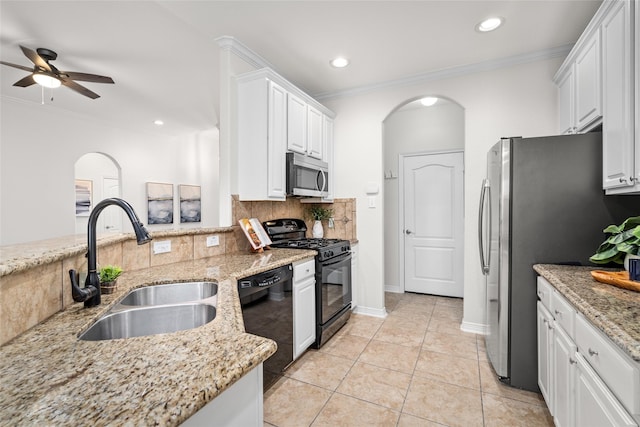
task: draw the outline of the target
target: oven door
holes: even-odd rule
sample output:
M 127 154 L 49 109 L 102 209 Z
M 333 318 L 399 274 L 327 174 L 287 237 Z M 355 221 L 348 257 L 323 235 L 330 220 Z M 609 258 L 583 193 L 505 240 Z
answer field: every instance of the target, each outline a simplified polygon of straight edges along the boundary
M 351 254 L 345 254 L 345 255 L 328 260 L 321 263 L 317 271 L 316 286 L 317 295 L 321 296 L 318 300 L 318 311 L 320 324 L 325 324 L 335 315 L 351 303 L 352 298 L 351 283 Z

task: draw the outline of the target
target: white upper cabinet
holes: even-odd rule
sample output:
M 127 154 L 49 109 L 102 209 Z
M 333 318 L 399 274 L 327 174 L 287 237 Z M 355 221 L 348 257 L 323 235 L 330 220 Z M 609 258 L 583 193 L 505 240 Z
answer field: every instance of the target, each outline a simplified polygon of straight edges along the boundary
M 288 96 L 288 110 L 287 115 L 288 119 L 287 126 L 287 150 L 297 152 L 302 154 L 306 154 L 307 148 L 307 105 L 305 101 L 293 94 L 289 93 Z
M 332 120 L 335 114 L 270 69 L 261 69 L 237 76 L 237 138 L 238 155 L 237 174 L 239 199 L 245 201 L 256 201 L 265 200 L 284 201 L 286 197 L 286 152 L 292 151 L 323 160 L 329 164 L 329 170 L 332 171 L 332 151 L 328 151 L 327 141 L 333 141 L 333 127 L 325 125 L 325 120 Z M 327 153 L 331 153 L 329 158 L 325 158 Z
M 601 62 L 600 33 L 598 28 L 588 28 L 573 49 L 559 70 L 554 78 L 558 91 L 558 130 L 560 134 L 569 134 L 586 132 L 599 125 L 602 115 Z
M 640 164 L 636 164 L 634 157 L 637 146 L 634 136 L 634 96 L 633 89 L 634 85 L 633 76 L 634 62 L 632 23 L 634 3 L 630 1 L 611 2 L 611 7 L 607 12 L 602 23 L 603 57 L 603 111 L 604 115 L 603 130 L 603 187 L 607 190 L 617 189 L 612 192 L 625 192 L 634 191 L 633 187 L 637 185 L 637 173 Z
M 309 105 L 307 109 L 307 154 L 308 156 L 327 161 L 323 157 L 323 147 L 324 143 L 323 138 L 323 114 L 317 109 Z
M 238 80 L 238 191 L 240 200 L 286 200 L 286 194 L 285 157 L 287 138 L 287 94 L 282 86 L 262 75 L 258 75 L 251 78 Z
M 580 131 L 588 128 L 594 123 L 600 119 L 602 115 L 601 86 L 601 61 L 600 38 L 600 32 L 596 31 L 594 35 L 586 41 L 576 58 L 575 65 L 575 118 L 576 128 Z

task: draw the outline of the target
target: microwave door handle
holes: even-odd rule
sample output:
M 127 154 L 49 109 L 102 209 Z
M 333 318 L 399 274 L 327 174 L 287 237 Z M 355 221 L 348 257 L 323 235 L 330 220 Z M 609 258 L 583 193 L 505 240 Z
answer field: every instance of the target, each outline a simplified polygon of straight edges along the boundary
M 325 190 L 326 182 L 326 178 L 324 173 L 322 170 L 318 170 L 316 180 L 316 187 L 318 191 L 323 191 Z M 322 178 L 322 183 L 320 186 L 320 178 Z

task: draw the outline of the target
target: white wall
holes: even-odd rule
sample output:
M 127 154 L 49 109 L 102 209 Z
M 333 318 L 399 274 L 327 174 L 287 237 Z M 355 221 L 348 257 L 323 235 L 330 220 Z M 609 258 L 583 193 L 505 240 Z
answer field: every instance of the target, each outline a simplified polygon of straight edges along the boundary
M 550 59 L 500 69 L 382 90 L 372 93 L 322 100 L 323 104 L 337 113 L 335 124 L 335 140 L 337 197 L 357 197 L 358 237 L 360 242 L 359 265 L 359 282 L 365 287 L 362 305 L 374 313 L 384 313 L 384 217 L 379 195 L 378 208 L 368 208 L 365 188 L 368 182 L 375 182 L 382 188 L 383 172 L 382 122 L 394 108 L 407 100 L 423 94 L 439 94 L 455 100 L 465 109 L 465 243 L 464 262 L 465 291 L 463 327 L 468 330 L 481 329 L 485 325 L 484 294 L 484 279 L 481 273 L 477 252 L 477 214 L 481 180 L 485 174 L 486 151 L 502 136 L 538 136 L 554 133 L 556 126 L 556 90 L 551 80 L 563 59 Z
M 396 178 L 388 179 L 385 174 L 384 187 L 384 243 L 385 275 L 384 284 L 387 291 L 401 292 L 404 288 L 403 284 L 399 283 L 400 277 L 399 265 L 401 261 L 399 255 L 401 238 L 399 234 L 400 214 L 400 194 L 398 174 L 399 168 L 399 155 L 404 154 L 433 152 L 447 150 L 464 149 L 464 110 L 459 104 L 444 99 L 430 107 L 421 107 L 406 109 L 399 109 L 386 118 L 383 125 L 383 154 L 384 172 Z
M 2 116 L 0 156 L 1 194 L 0 219 L 0 246 L 75 234 L 75 217 L 74 164 L 83 154 L 91 152 L 105 153 L 115 159 L 121 167 L 122 181 L 122 197 L 131 203 L 145 225 L 147 218 L 145 182 L 150 181 L 176 184 L 174 193 L 177 198 L 177 184 L 202 185 L 202 222 L 189 227 L 218 225 L 217 199 L 218 131 L 212 130 L 174 140 L 154 134 L 143 134 L 113 127 L 89 118 L 57 110 L 48 105 L 30 104 L 2 97 L 0 101 Z M 179 228 L 179 207 L 176 199 L 173 225 L 149 226 L 150 231 L 161 228 Z M 128 220 L 123 220 L 123 231 L 131 230 Z

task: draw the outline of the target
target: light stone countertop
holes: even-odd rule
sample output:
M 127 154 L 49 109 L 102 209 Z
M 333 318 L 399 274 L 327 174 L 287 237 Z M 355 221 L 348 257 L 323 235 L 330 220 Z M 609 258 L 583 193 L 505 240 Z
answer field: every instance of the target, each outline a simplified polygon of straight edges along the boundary
M 598 282 L 591 276 L 590 271 L 595 270 L 602 270 L 602 268 L 543 264 L 533 265 L 534 270 L 551 283 L 572 305 L 634 360 L 640 363 L 640 293 Z
M 92 425 L 175 425 L 180 424 L 240 378 L 274 353 L 277 345 L 272 340 L 245 333 L 236 284 L 237 279 L 315 256 L 315 251 L 293 249 L 274 249 L 261 254 L 236 253 L 160 266 L 124 273 L 118 280 L 118 290 L 112 295 L 103 295 L 101 306 L 86 309 L 78 303 L 25 332 L 0 348 L 0 425 Z M 76 337 L 133 288 L 175 281 L 198 281 L 218 280 L 217 315 L 213 321 L 201 327 L 175 333 L 106 341 L 81 341 Z

